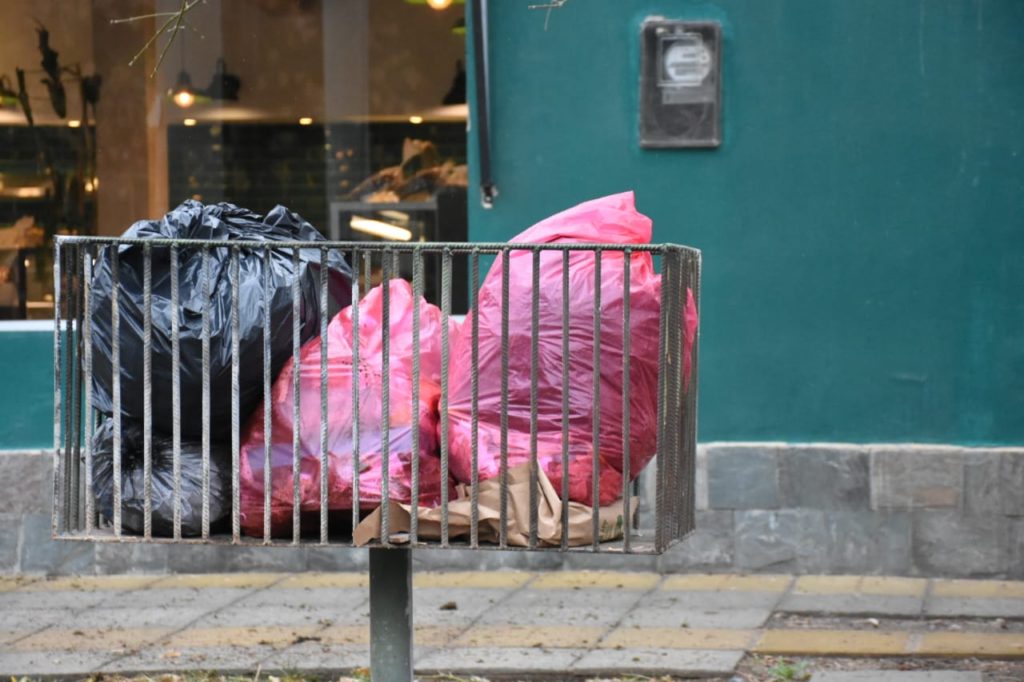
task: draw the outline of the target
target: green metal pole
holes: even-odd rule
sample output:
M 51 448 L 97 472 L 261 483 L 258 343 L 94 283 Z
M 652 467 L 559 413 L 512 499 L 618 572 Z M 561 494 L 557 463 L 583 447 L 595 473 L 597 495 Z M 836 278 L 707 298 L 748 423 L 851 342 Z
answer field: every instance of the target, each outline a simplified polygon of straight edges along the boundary
M 412 651 L 413 633 L 412 572 L 411 550 L 407 548 L 370 548 L 370 608 L 371 630 L 371 682 L 411 682 L 413 678 Z

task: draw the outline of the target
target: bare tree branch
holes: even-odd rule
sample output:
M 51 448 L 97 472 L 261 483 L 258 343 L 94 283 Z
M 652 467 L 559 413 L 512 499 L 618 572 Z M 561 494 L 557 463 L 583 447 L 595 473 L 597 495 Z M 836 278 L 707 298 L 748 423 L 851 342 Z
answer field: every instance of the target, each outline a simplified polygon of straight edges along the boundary
M 147 41 L 129 62 L 129 66 L 133 66 L 158 39 L 165 34 L 169 34 L 168 40 L 161 51 L 150 77 L 154 76 L 161 65 L 171 45 L 179 32 L 188 28 L 185 24 L 185 18 L 188 12 L 203 0 L 182 0 L 180 8 L 173 12 L 163 12 L 111 20 L 112 24 L 127 23 L 157 17 L 169 17 L 155 33 Z

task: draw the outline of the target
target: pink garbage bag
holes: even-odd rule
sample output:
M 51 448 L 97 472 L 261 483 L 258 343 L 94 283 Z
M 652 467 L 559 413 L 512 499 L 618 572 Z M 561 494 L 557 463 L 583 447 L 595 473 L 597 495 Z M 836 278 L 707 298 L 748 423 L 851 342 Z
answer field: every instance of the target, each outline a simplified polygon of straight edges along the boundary
M 595 256 L 593 252 L 572 252 L 569 259 L 569 496 L 572 501 L 595 505 L 592 489 Z M 630 337 L 631 341 L 630 418 L 630 474 L 634 478 L 654 455 L 656 446 L 659 324 L 661 282 L 649 253 L 632 253 L 630 260 Z M 606 252 L 602 254 L 601 295 L 600 445 L 597 455 L 600 506 L 609 504 L 621 497 L 623 464 L 623 365 L 624 253 Z M 562 253 L 543 252 L 540 267 L 538 399 L 538 462 L 558 492 L 562 491 L 562 323 Z M 510 256 L 508 447 L 509 468 L 530 459 L 530 417 L 532 252 L 514 250 Z M 500 474 L 502 358 L 501 354 L 502 262 L 496 259 L 479 291 L 479 478 L 494 478 Z M 632 191 L 583 203 L 540 222 L 511 240 L 526 243 L 592 243 L 645 244 L 651 241 L 651 220 L 636 211 Z M 450 398 L 449 415 L 450 465 L 453 476 L 462 483 L 472 482 L 471 364 L 473 315 L 468 316 L 453 339 L 449 378 Z M 687 292 L 684 345 L 686 377 L 698 319 L 692 292 Z
M 437 452 L 437 408 L 440 393 L 441 311 L 421 298 L 416 303 L 408 281 L 390 280 L 389 499 L 406 504 L 411 501 L 413 456 L 420 458 L 420 504 L 427 506 L 438 504 L 441 492 L 440 463 Z M 352 306 L 341 311 L 328 325 L 328 509 L 351 510 L 353 503 L 353 418 L 352 385 L 354 374 L 359 376 L 360 454 L 359 502 L 362 509 L 374 509 L 382 502 L 382 388 L 383 288 L 375 287 L 359 303 L 359 370 L 354 372 L 352 360 Z M 293 504 L 293 361 L 289 360 L 275 381 L 272 392 L 271 499 L 271 530 L 274 535 L 288 534 L 292 528 Z M 320 338 L 315 338 L 302 347 L 300 357 L 300 494 L 302 511 L 319 511 L 320 492 Z M 262 405 L 252 416 L 243 435 L 240 470 L 240 517 L 244 533 L 263 536 L 264 482 L 264 411 Z M 415 414 L 412 405 L 412 323 L 417 307 L 420 315 L 420 395 Z M 412 452 L 413 429 L 420 430 L 419 453 Z

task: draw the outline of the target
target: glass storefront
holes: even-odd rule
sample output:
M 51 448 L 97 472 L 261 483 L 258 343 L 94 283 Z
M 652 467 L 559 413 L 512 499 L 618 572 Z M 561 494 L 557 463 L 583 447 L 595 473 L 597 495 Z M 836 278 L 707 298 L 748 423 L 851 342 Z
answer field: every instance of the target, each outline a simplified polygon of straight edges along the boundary
M 188 0 L 179 31 L 173 32 L 179 0 L 124 0 L 70 3 L 63 0 L 5 0 L 0 6 L 5 35 L 0 54 L 0 319 L 52 317 L 51 239 L 54 234 L 118 235 L 137 220 L 157 218 L 184 200 L 228 201 L 263 214 L 279 203 L 297 212 L 333 240 L 460 241 L 466 239 L 466 104 L 464 3 L 445 0 Z M 463 308 L 464 293 L 455 292 L 453 310 Z

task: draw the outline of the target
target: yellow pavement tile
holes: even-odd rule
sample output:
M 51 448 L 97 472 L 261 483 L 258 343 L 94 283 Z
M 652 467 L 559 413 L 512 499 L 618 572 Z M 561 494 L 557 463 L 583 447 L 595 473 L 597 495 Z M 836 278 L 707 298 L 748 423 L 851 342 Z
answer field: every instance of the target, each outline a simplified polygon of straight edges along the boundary
M 309 573 L 292 575 L 287 577 L 279 583 L 274 585 L 274 589 L 281 588 L 361 588 L 369 585 L 368 574 L 362 573 L 339 572 L 341 573 Z
M 867 655 L 871 656 L 900 655 L 907 653 L 909 634 L 901 632 L 875 632 L 844 630 L 794 630 L 769 630 L 764 632 L 751 651 L 766 654 L 855 656 Z
M 726 580 L 729 576 L 725 575 L 705 574 L 697 574 L 693 575 L 667 576 L 661 586 L 661 590 L 698 591 L 708 591 L 719 590 L 723 588 Z
M 0 631 L 0 646 L 9 643 L 34 631 L 34 629 L 29 629 L 27 630 L 4 630 Z M 11 625 L 8 623 L 4 623 L 4 625 Z
M 343 645 L 352 644 L 363 645 L 369 643 L 369 625 L 337 625 L 328 627 L 316 634 L 318 635 L 324 643 Z
M 413 580 L 415 588 L 517 588 L 527 583 L 535 574 L 528 572 L 508 571 L 470 572 L 431 572 L 414 574 Z
M 176 649 L 206 647 L 250 647 L 262 645 L 278 648 L 289 646 L 319 635 L 322 626 L 257 626 L 253 627 L 194 628 L 176 633 L 160 644 L 165 647 Z
M 771 592 L 782 592 L 786 590 L 793 580 L 791 576 L 767 574 L 763 575 L 727 575 L 723 590 L 730 591 Z
M 755 592 L 781 592 L 788 588 L 792 578 L 784 575 L 733 575 L 698 574 L 690 575 L 668 576 L 661 586 L 661 590 L 672 591 L 712 591 Z
M 370 643 L 370 630 L 368 625 L 340 626 L 329 626 L 313 635 L 324 643 L 339 645 L 365 645 Z M 461 632 L 462 628 L 441 626 L 415 626 L 414 631 L 414 641 L 416 646 L 444 646 L 448 644 Z
M 530 584 L 530 588 L 543 589 L 565 589 L 582 588 L 648 590 L 657 585 L 661 578 L 658 574 L 648 573 L 618 572 L 608 571 L 567 571 L 541 574 Z
M 581 648 L 594 646 L 606 632 L 606 628 L 598 627 L 554 626 L 483 626 L 475 627 L 458 637 L 451 645 L 457 647 L 513 647 L 530 648 L 534 647 L 555 648 Z
M 755 630 L 675 628 L 620 628 L 609 634 L 600 644 L 600 648 L 646 649 L 694 649 L 745 650 L 750 646 L 757 634 Z
M 927 580 L 921 579 L 879 576 L 869 576 L 865 577 L 849 575 L 830 576 L 824 575 L 799 576 L 793 586 L 793 594 L 863 594 L 874 595 L 919 597 L 923 595 L 927 587 Z
M 924 633 L 914 650 L 915 655 L 958 657 L 959 656 L 1005 658 L 1024 658 L 1024 633 L 938 632 Z
M 451 645 L 452 641 L 457 637 L 463 628 L 436 626 L 420 626 L 415 628 L 414 637 L 415 646 L 446 646 Z
M 859 591 L 861 576 L 849 576 L 839 575 L 835 576 L 821 575 L 805 575 L 797 578 L 793 588 L 793 594 L 826 594 L 855 593 Z
M 77 591 L 91 592 L 103 590 L 124 591 L 144 588 L 164 579 L 164 576 L 146 575 L 110 575 L 108 576 L 89 576 L 63 577 L 34 581 L 26 584 L 18 589 L 22 592 Z
M 1024 598 L 1024 582 L 1016 581 L 974 580 L 941 580 L 937 579 L 933 581 L 932 595 L 942 597 L 977 598 Z
M 39 632 L 7 646 L 11 649 L 21 651 L 44 651 L 53 650 L 72 651 L 134 649 L 145 646 L 169 634 L 171 630 L 160 628 L 105 629 L 72 630 L 51 628 Z
M 0 593 L 6 592 L 22 588 L 38 580 L 36 577 L 24 576 L 0 576 Z
M 166 577 L 154 583 L 148 587 L 159 589 L 192 588 L 196 589 L 211 588 L 231 588 L 246 589 L 266 587 L 284 578 L 286 574 L 256 573 L 240 573 L 238 574 L 185 574 Z
M 864 576 L 860 586 L 860 591 L 865 594 L 895 596 L 919 597 L 923 596 L 927 588 L 927 579 L 878 576 Z

